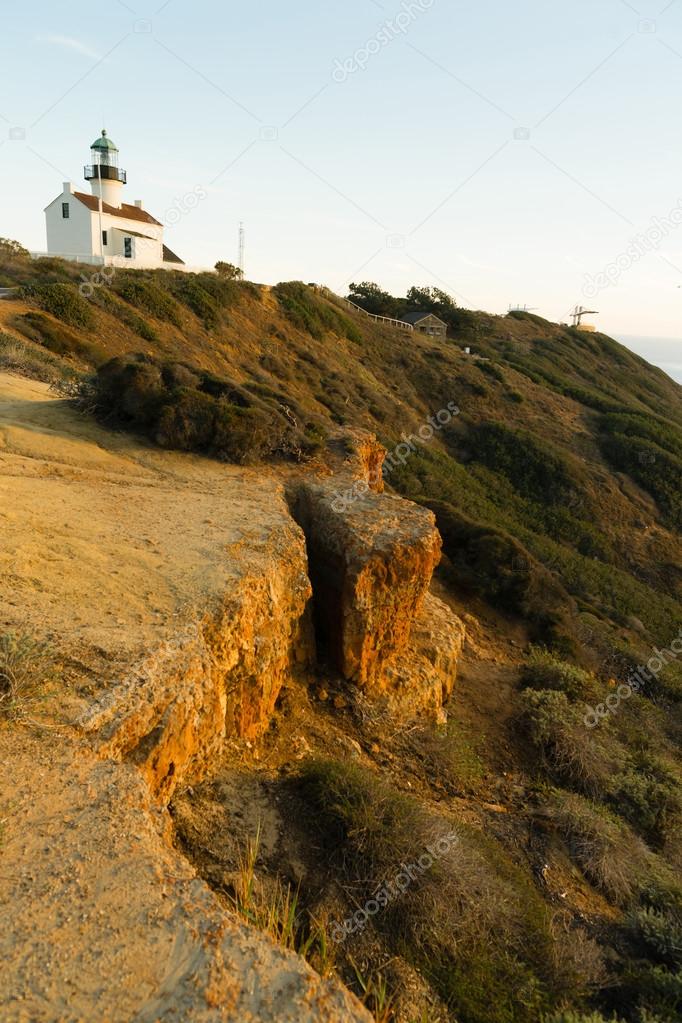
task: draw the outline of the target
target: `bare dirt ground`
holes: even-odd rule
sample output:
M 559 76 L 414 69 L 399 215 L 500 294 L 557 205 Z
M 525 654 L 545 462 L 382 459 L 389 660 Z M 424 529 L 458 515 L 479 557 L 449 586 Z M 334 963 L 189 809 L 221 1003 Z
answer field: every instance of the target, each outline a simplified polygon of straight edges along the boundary
M 0 631 L 21 630 L 50 643 L 64 667 L 45 700 L 18 721 L 0 721 L 0 1018 L 5 1023 L 125 1023 L 249 1021 L 362 1021 L 369 1018 L 339 983 L 321 980 L 307 965 L 225 911 L 192 867 L 171 845 L 171 818 L 152 799 L 141 774 L 132 765 L 97 759 L 69 724 L 88 701 L 150 645 L 156 645 L 213 596 L 226 594 L 272 536 L 292 524 L 276 476 L 154 450 L 139 441 L 100 429 L 39 383 L 0 373 Z
M 287 513 L 274 477 L 192 456 L 161 452 L 127 436 L 101 429 L 50 392 L 48 385 L 0 373 L 0 590 L 0 628 L 30 630 L 62 647 L 67 642 L 70 656 L 94 654 L 116 662 L 164 634 L 179 616 L 204 603 L 208 594 L 225 591 L 243 550 L 258 545 Z

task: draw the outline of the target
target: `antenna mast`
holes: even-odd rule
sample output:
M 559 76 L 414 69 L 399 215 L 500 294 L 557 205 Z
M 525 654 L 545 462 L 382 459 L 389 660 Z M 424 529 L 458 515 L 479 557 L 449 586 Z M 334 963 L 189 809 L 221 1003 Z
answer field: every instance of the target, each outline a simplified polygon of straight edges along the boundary
M 246 237 L 244 223 L 240 221 L 239 232 L 238 257 L 238 267 L 243 275 L 245 267 L 245 245 Z
M 599 315 L 598 311 L 587 309 L 581 305 L 577 305 L 571 315 L 573 320 L 573 326 L 579 329 L 583 327 L 582 320 L 585 315 Z

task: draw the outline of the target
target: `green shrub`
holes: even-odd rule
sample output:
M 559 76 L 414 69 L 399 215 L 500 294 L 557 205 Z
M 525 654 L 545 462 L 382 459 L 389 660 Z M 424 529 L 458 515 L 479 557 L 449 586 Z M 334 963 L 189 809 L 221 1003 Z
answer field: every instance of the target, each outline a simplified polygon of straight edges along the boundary
M 419 501 L 434 512 L 453 580 L 495 605 L 522 615 L 537 625 L 539 632 L 551 634 L 562 621 L 571 604 L 570 599 L 557 580 L 516 540 L 502 530 L 475 522 L 445 502 L 423 499 Z
M 218 303 L 210 292 L 200 283 L 196 280 L 194 275 L 182 275 L 183 279 L 175 284 L 174 291 L 176 298 L 190 309 L 203 323 L 207 330 L 215 329 L 220 321 L 220 312 Z
M 491 377 L 499 382 L 504 383 L 505 381 L 505 377 L 498 365 L 492 362 L 479 361 L 477 364 L 480 371 Z
M 83 389 L 82 402 L 103 418 L 145 432 L 162 447 L 206 453 L 225 460 L 240 463 L 257 460 L 272 454 L 299 457 L 309 448 L 304 428 L 297 428 L 277 403 L 252 403 L 244 390 L 227 381 L 177 363 L 164 363 L 144 355 L 118 357 L 105 364 Z
M 554 690 L 564 693 L 570 701 L 582 700 L 589 701 L 596 699 L 599 693 L 594 675 L 557 657 L 549 651 L 535 647 L 531 652 L 522 670 L 521 679 L 524 686 L 537 690 Z
M 278 284 L 273 290 L 286 316 L 296 327 L 307 332 L 320 341 L 330 331 L 357 343 L 362 342 L 362 335 L 349 318 L 345 316 L 328 302 L 317 295 L 312 289 L 301 282 L 288 282 Z
M 557 778 L 574 786 L 581 791 L 602 795 L 608 790 L 616 756 L 615 745 L 604 728 L 590 730 L 586 725 L 584 719 L 586 707 L 573 705 L 562 691 L 550 690 L 539 690 L 527 689 L 521 695 L 520 700 L 522 725 L 531 742 L 542 755 L 551 773 Z
M 652 843 L 662 844 L 679 820 L 682 809 L 682 789 L 676 779 L 664 770 L 657 769 L 655 764 L 638 762 L 636 757 L 634 764 L 616 775 L 612 784 L 609 798 L 613 808 Z
M 603 415 L 599 421 L 599 427 L 603 432 L 612 436 L 620 436 L 647 440 L 682 459 L 682 431 L 672 423 L 639 413 L 627 413 L 621 412 Z
M 661 911 L 648 907 L 635 910 L 628 919 L 627 926 L 632 940 L 637 944 L 636 952 L 640 957 L 644 956 L 664 965 L 675 968 L 682 968 L 682 917 L 678 914 Z
M 621 996 L 627 1004 L 638 1006 L 638 1018 L 644 1023 L 677 1023 L 682 1012 L 682 970 L 673 971 L 664 966 L 643 962 L 627 968 L 624 975 Z
M 676 529 L 682 528 L 682 458 L 666 450 L 653 441 L 639 437 L 619 434 L 608 434 L 602 436 L 601 445 L 603 453 L 615 468 L 627 473 L 654 497 L 664 515 Z
M 145 280 L 141 277 L 125 274 L 122 279 L 118 276 L 115 280 L 115 291 L 127 303 L 159 320 L 169 322 L 178 328 L 181 324 L 178 306 L 171 296 L 152 281 Z
M 472 442 L 474 458 L 478 461 L 506 477 L 517 491 L 525 497 L 542 504 L 561 504 L 574 498 L 583 488 L 575 469 L 564 455 L 554 449 L 546 440 L 542 442 L 527 431 L 512 429 L 500 423 L 480 423 L 473 431 Z
M 600 1012 L 584 1012 L 568 1010 L 545 1017 L 543 1023 L 623 1023 L 625 1022 L 614 1016 L 608 1017 L 603 1016 Z
M 47 383 L 54 384 L 76 379 L 75 371 L 66 367 L 60 359 L 44 349 L 35 347 L 24 342 L 8 334 L 0 332 L 0 370 L 14 373 L 27 378 Z
M 70 326 L 87 329 L 93 329 L 95 322 L 91 305 L 79 293 L 75 285 L 59 283 L 24 287 L 21 292 L 21 298 L 37 305 L 46 312 Z

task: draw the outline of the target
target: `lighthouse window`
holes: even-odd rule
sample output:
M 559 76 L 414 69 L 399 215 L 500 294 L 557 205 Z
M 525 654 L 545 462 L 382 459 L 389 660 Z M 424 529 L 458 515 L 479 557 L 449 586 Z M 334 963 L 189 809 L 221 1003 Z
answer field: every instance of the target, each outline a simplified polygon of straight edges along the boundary
M 69 219 L 70 215 L 70 206 L 68 202 L 62 202 L 62 213 L 63 219 Z
M 132 258 L 132 238 L 128 237 L 124 237 L 124 258 Z
M 102 234 L 102 241 L 104 246 L 108 246 L 108 231 L 103 229 Z

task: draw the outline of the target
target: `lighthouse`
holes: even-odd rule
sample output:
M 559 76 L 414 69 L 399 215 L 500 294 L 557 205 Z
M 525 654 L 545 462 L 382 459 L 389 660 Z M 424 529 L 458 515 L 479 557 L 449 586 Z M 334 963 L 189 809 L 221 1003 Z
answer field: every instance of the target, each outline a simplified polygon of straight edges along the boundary
M 120 169 L 118 165 L 119 151 L 112 140 L 108 138 L 106 130 L 103 129 L 101 135 L 91 146 L 91 163 L 84 168 L 85 179 L 90 182 L 92 195 L 118 210 L 122 207 L 122 189 L 127 180 L 125 170 Z
M 104 129 L 101 134 L 92 144 L 90 162 L 84 169 L 84 176 L 91 186 L 90 194 L 80 191 L 70 182 L 64 182 L 62 192 L 45 208 L 48 250 L 47 254 L 74 261 L 131 268 L 145 268 L 181 269 L 186 265 L 164 242 L 164 224 L 145 209 L 142 200 L 136 200 L 131 204 L 123 201 L 123 188 L 127 181 L 127 172 L 119 167 L 119 150 Z

